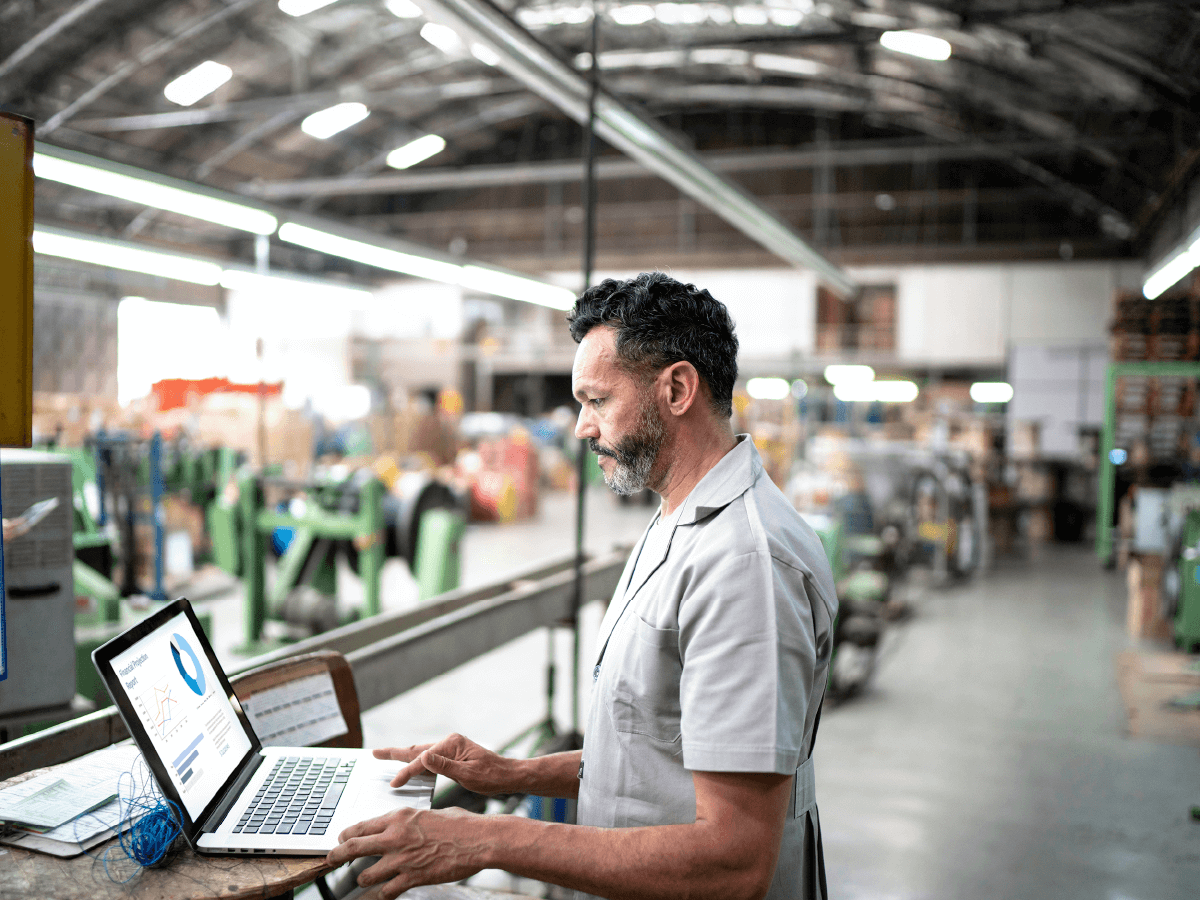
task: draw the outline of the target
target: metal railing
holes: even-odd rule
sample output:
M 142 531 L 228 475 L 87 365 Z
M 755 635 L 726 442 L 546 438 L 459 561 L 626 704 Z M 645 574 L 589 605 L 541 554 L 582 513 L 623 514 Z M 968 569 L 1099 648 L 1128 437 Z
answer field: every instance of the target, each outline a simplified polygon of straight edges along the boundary
M 453 591 L 416 610 L 381 615 L 350 624 L 243 662 L 230 675 L 319 649 L 335 650 L 346 656 L 353 670 L 361 710 L 368 710 L 535 629 L 559 624 L 573 615 L 573 555 L 488 586 Z M 33 769 L 61 763 L 129 737 L 117 709 L 110 707 L 0 746 L 0 781 Z M 586 561 L 583 604 L 611 598 L 630 551 L 625 548 Z

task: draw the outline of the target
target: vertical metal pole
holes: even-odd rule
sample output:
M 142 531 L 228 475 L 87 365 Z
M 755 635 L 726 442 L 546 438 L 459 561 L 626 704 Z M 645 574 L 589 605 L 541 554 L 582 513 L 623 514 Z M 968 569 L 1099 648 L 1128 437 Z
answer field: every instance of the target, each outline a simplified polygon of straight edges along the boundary
M 106 432 L 102 427 L 95 436 L 95 447 L 94 451 L 95 475 L 98 498 L 98 516 L 97 525 L 102 526 L 107 525 L 107 510 L 105 496 L 105 482 L 104 475 L 105 459 L 107 455 L 105 448 L 105 442 Z
M 266 616 L 265 581 L 265 551 L 264 540 L 258 529 L 259 497 L 259 486 L 257 478 L 251 472 L 246 472 L 238 479 L 239 505 L 242 533 L 243 580 L 245 591 L 244 622 L 245 626 L 246 648 L 251 648 L 260 640 Z
M 594 131 L 595 109 L 599 83 L 598 66 L 598 11 L 594 2 L 592 8 L 590 85 L 588 118 L 584 136 L 584 162 L 585 174 L 582 189 L 585 218 L 583 257 L 583 290 L 590 288 L 593 272 L 595 248 L 596 213 L 595 144 Z M 579 616 L 583 598 L 583 582 L 586 481 L 588 448 L 586 439 L 579 439 L 576 456 L 577 499 L 576 508 L 576 547 L 572 615 L 573 637 L 572 698 L 572 731 L 577 735 L 580 731 L 580 693 L 579 676 L 581 661 L 581 641 Z
M 1106 373 L 1104 424 L 1100 439 L 1096 531 L 1096 553 L 1102 564 L 1108 565 L 1113 557 L 1113 542 L 1111 526 L 1114 506 L 1115 468 L 1111 457 L 1115 440 L 1115 391 L 1118 369 L 1117 365 L 1108 365 Z
M 166 601 L 164 585 L 164 542 L 165 516 L 163 505 L 164 486 L 162 464 L 162 437 L 160 432 L 156 431 L 151 439 L 150 456 L 150 482 L 155 549 L 153 598 L 158 601 Z

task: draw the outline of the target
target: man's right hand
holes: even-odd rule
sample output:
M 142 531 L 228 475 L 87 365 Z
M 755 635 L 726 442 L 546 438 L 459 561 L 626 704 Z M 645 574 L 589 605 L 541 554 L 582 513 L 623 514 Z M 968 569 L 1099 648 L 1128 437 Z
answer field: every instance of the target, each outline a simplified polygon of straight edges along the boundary
M 405 748 L 383 748 L 372 751 L 376 758 L 408 762 L 391 781 L 392 788 L 402 786 L 414 776 L 429 772 L 447 777 L 463 787 L 479 794 L 489 795 L 520 790 L 515 783 L 515 765 L 517 761 L 499 755 L 458 734 L 453 734 L 434 744 L 415 745 Z

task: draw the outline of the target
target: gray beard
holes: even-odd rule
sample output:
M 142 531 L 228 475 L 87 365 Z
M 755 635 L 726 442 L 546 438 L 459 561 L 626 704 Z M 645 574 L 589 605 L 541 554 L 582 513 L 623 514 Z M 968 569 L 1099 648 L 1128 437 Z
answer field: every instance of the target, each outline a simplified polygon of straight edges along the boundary
M 653 468 L 666 435 L 664 426 L 657 410 L 647 402 L 640 411 L 635 431 L 624 438 L 612 449 L 601 448 L 594 438 L 589 441 L 590 448 L 596 453 L 613 457 L 617 463 L 610 476 L 605 474 L 605 484 L 618 495 L 630 496 L 647 489 Z

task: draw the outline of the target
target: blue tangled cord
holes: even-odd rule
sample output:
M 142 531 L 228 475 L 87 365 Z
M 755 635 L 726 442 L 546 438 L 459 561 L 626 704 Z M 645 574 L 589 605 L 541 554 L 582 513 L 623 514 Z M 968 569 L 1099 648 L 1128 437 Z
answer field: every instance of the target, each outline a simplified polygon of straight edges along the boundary
M 163 859 L 182 832 L 180 824 L 182 817 L 177 804 L 161 795 L 147 770 L 139 788 L 139 780 L 133 771 L 126 771 L 119 777 L 118 785 L 119 821 L 134 820 L 133 826 L 118 833 L 118 844 L 125 857 L 136 862 L 140 867 L 124 879 L 115 878 L 109 868 L 109 856 L 118 848 L 110 847 L 100 856 L 88 855 L 101 862 L 109 879 L 115 883 L 123 884 L 133 879 L 142 868 L 155 865 Z

